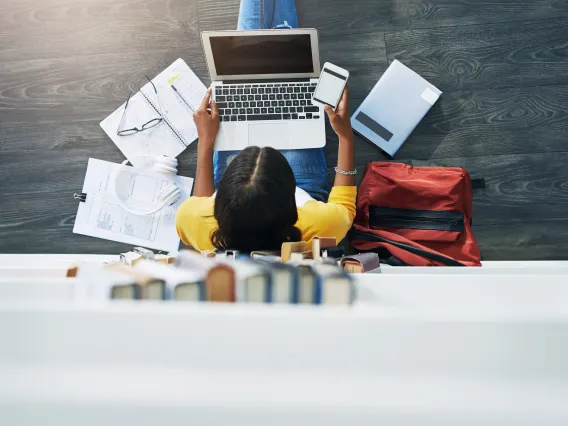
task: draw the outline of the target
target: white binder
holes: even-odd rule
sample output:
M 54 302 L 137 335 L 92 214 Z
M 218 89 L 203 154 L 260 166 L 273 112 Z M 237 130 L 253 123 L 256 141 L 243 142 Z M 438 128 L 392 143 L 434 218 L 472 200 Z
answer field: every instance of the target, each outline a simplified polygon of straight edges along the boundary
M 395 59 L 351 118 L 352 129 L 366 139 L 380 148 L 392 158 L 414 129 L 438 99 L 442 92 L 437 88 L 419 75 Z

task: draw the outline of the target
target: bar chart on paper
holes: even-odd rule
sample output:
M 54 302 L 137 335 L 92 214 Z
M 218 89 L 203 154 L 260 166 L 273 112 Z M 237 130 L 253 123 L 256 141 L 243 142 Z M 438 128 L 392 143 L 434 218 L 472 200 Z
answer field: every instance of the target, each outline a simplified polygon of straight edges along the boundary
M 73 232 L 90 236 L 167 251 L 178 250 L 180 241 L 175 228 L 175 214 L 180 204 L 191 195 L 193 178 L 176 176 L 176 182 L 183 194 L 176 203 L 150 215 L 137 215 L 124 210 L 117 200 L 117 195 L 130 207 L 143 211 L 155 208 L 158 202 L 157 195 L 161 189 L 170 183 L 166 177 L 154 171 L 129 167 L 124 168 L 117 176 L 117 194 L 114 193 L 113 178 L 120 165 L 91 158 L 89 161 L 83 191 L 87 196 L 86 201 L 80 203 Z
M 154 215 L 142 216 L 144 215 L 134 215 L 123 210 L 121 206 L 109 200 L 104 200 L 101 205 L 96 222 L 96 227 L 101 230 L 117 234 L 121 234 L 150 241 L 154 241 L 156 236 L 155 220 Z

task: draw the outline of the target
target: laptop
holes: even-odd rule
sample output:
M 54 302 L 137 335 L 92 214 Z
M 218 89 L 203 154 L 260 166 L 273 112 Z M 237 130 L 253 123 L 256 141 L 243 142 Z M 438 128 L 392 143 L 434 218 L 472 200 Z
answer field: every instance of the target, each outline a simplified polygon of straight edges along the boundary
M 325 146 L 324 110 L 311 102 L 320 74 L 320 65 L 317 29 L 299 29 L 287 30 L 273 30 L 201 32 L 202 41 L 207 64 L 211 78 L 214 98 L 219 109 L 221 123 L 215 146 L 216 151 L 241 150 L 249 146 L 269 146 L 279 150 L 317 148 Z
M 414 129 L 438 99 L 442 93 L 439 89 L 412 70 L 397 60 L 394 60 L 369 94 L 352 116 L 351 123 L 353 130 L 364 138 L 377 146 L 390 156 L 393 157 L 410 135 Z

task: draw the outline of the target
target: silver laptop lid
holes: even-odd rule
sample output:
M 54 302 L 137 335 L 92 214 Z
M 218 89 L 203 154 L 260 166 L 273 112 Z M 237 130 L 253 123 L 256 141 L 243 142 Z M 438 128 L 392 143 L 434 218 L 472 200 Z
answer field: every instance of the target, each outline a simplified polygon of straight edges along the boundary
M 351 117 L 351 123 L 353 130 L 376 145 L 388 154 L 393 157 L 418 124 L 438 99 L 442 92 L 437 88 L 415 72 L 397 60 L 394 60 L 378 81 L 370 93 Z M 386 104 L 389 108 L 383 108 Z
M 237 31 L 214 31 L 201 33 L 204 51 L 210 75 L 212 81 L 227 80 L 265 80 L 300 78 L 317 78 L 320 74 L 320 67 L 318 37 L 317 29 L 295 29 L 291 30 L 277 29 L 271 30 Z

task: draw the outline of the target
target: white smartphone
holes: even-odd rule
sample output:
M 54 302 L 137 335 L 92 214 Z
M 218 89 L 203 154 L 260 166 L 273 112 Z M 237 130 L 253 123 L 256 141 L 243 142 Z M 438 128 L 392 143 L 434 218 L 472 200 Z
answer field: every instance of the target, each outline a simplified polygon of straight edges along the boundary
M 328 62 L 326 62 L 323 66 L 319 79 L 319 81 L 313 96 L 312 102 L 331 106 L 335 111 L 342 95 L 350 73 L 346 70 Z

